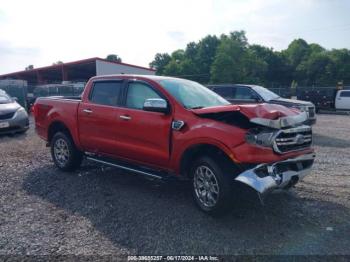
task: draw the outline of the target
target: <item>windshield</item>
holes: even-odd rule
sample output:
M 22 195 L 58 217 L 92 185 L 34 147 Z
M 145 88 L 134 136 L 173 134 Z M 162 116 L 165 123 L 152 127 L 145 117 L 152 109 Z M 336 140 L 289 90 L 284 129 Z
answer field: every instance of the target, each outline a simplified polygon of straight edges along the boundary
M 165 79 L 158 82 L 180 103 L 187 109 L 192 109 L 209 107 L 226 105 L 230 104 L 228 101 L 202 85 L 196 82 L 191 81 L 182 79 Z
M 268 101 L 279 98 L 279 96 L 273 92 L 261 86 L 252 86 L 253 90 L 254 90 L 266 101 Z
M 12 99 L 6 94 L 4 93 L 0 93 L 0 104 L 3 104 L 12 103 Z

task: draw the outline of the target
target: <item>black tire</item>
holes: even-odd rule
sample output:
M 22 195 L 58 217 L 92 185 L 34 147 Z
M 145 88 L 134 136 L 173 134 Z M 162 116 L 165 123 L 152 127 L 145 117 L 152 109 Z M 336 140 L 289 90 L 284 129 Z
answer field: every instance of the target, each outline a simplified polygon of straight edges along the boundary
M 215 161 L 212 157 L 204 156 L 197 159 L 193 164 L 191 168 L 192 186 L 192 191 L 195 203 L 200 210 L 212 216 L 218 216 L 226 214 L 229 210 L 231 206 L 232 200 L 232 182 L 228 173 L 224 172 L 226 171 L 225 165 L 219 165 L 218 161 Z M 201 191 L 199 187 L 197 182 L 199 175 L 203 171 L 211 173 L 211 178 L 207 184 L 206 189 Z M 217 185 L 217 190 L 211 190 L 216 187 L 212 185 L 216 183 Z M 213 203 L 206 203 L 205 199 Z M 210 201 L 211 198 L 215 199 L 217 201 Z M 213 192 L 218 190 L 218 193 Z M 206 197 L 202 196 L 206 194 Z M 201 195 L 200 192 L 204 193 Z M 210 191 L 208 195 L 208 190 Z M 200 194 L 202 198 L 199 196 Z M 212 183 L 211 185 L 210 180 Z
M 57 132 L 53 137 L 50 144 L 52 158 L 56 166 L 60 169 L 64 171 L 73 171 L 80 167 L 83 157 L 83 155 L 76 147 L 70 136 L 65 133 L 61 132 Z

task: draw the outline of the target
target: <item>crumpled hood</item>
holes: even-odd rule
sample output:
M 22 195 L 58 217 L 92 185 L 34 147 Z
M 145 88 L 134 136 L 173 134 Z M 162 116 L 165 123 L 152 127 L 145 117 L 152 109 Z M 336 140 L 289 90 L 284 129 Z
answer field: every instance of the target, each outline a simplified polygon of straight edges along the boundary
M 262 103 L 264 104 L 253 104 L 235 105 L 231 105 L 212 107 L 205 108 L 199 109 L 192 109 L 192 112 L 198 115 L 203 115 L 214 114 L 224 112 L 239 112 L 241 113 L 250 120 L 250 122 L 260 125 L 266 126 L 279 129 L 285 127 L 292 126 L 303 123 L 307 120 L 307 114 L 296 109 L 290 108 L 285 107 L 280 105 Z
M 2 115 L 14 112 L 18 110 L 21 106 L 18 103 L 14 102 L 13 103 L 9 103 L 3 104 L 0 103 L 0 115 Z

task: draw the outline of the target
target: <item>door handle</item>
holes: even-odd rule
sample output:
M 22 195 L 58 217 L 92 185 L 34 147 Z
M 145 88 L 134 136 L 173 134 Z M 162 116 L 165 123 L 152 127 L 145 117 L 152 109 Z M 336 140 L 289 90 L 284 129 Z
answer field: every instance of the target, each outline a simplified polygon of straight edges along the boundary
M 131 117 L 126 115 L 122 115 L 118 117 L 122 118 L 120 119 L 127 120 L 131 120 Z
M 91 114 L 93 111 L 90 109 L 83 109 L 83 113 L 84 112 L 88 114 Z

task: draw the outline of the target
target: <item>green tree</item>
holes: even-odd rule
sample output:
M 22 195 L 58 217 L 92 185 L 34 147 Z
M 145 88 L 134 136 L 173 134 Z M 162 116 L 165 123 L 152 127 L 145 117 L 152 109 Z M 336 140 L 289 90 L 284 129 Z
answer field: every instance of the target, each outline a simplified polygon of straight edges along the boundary
M 296 39 L 291 42 L 286 50 L 283 51 L 289 61 L 291 65 L 295 68 L 304 60 L 306 60 L 310 52 L 310 49 L 308 44 L 305 40 L 301 39 Z
M 238 42 L 228 38 L 222 36 L 221 42 L 217 49 L 216 55 L 211 68 L 211 82 L 216 83 L 224 83 L 237 82 L 243 78 L 243 71 L 241 66 L 243 58 L 244 51 Z
M 255 53 L 248 49 L 246 53 L 243 58 L 242 64 L 243 68 L 243 75 L 241 81 L 242 82 L 254 84 L 265 84 L 266 82 L 266 75 L 268 70 L 268 66 L 267 62 L 262 59 L 255 54 Z
M 190 79 L 193 79 L 198 73 L 197 69 L 192 59 L 187 58 L 186 53 L 184 50 L 180 49 L 181 50 L 177 50 L 172 53 L 170 62 L 164 67 L 164 69 L 163 73 L 166 75 L 182 77 Z
M 261 76 L 263 81 L 266 85 L 270 87 L 287 86 L 292 82 L 293 78 L 293 69 L 289 64 L 285 56 L 284 56 L 279 52 L 273 51 L 273 49 L 269 48 L 259 45 L 250 45 L 249 50 L 254 54 L 261 60 L 265 62 L 267 67 L 263 76 Z
M 154 60 L 149 64 L 150 67 L 155 69 L 157 75 L 163 75 L 163 72 L 166 65 L 170 62 L 171 58 L 171 57 L 169 54 L 165 53 L 157 53 L 155 56 Z
M 307 61 L 304 62 L 297 67 L 297 71 L 302 71 L 306 76 L 306 85 L 324 85 L 335 84 L 336 80 L 334 78 L 334 66 L 333 62 L 329 56 L 326 52 L 317 52 L 312 54 L 311 54 Z
M 52 65 L 56 65 L 63 64 L 63 62 L 59 60 L 59 61 L 53 63 Z
M 34 69 L 34 66 L 33 65 L 29 65 L 26 67 L 25 68 L 26 71 Z
M 350 82 L 350 50 L 346 49 L 334 49 L 328 52 L 329 56 L 333 62 L 335 76 L 334 77 L 336 82 L 342 81 L 345 83 L 349 84 Z
M 328 85 L 334 85 L 341 80 L 346 84 L 350 83 L 350 51 L 347 49 L 339 49 L 327 50 L 321 46 L 315 43 L 308 44 L 304 39 L 295 39 L 289 44 L 288 48 L 279 52 L 261 45 L 249 45 L 247 38 L 244 31 L 235 31 L 228 34 L 223 34 L 219 37 L 213 35 L 209 35 L 196 42 L 191 42 L 187 44 L 185 49 L 179 49 L 170 54 L 165 53 L 156 55 L 150 66 L 156 69 L 158 75 L 169 75 L 187 78 L 204 83 L 233 83 L 242 82 L 260 84 L 269 87 L 285 87 L 289 86 Z
M 122 60 L 118 55 L 114 54 L 110 54 L 106 56 L 106 60 L 114 62 L 120 62 L 118 63 L 122 62 Z
M 196 47 L 197 47 L 197 54 L 194 60 L 194 65 L 196 66 L 198 73 L 198 79 L 197 81 L 204 83 L 208 83 L 210 80 L 211 71 L 211 67 L 215 58 L 216 52 L 217 52 L 217 48 L 220 43 L 220 41 L 216 36 L 208 35 L 199 41 Z
M 150 64 L 151 67 L 156 69 L 158 75 L 168 75 L 185 77 L 196 81 L 204 83 L 208 83 L 210 79 L 210 69 L 216 53 L 216 49 L 219 43 L 219 39 L 215 36 L 208 35 L 196 43 L 197 42 L 192 42 L 188 43 L 185 50 L 178 50 L 174 51 L 171 55 L 167 54 L 156 54 L 154 60 Z
M 238 32 L 232 32 L 229 36 L 225 35 L 221 35 L 220 43 L 217 49 L 214 61 L 211 68 L 211 82 L 220 83 L 232 83 L 243 82 L 258 83 L 264 81 L 264 77 L 267 69 L 267 63 L 254 52 L 248 48 L 248 43 L 243 30 Z

